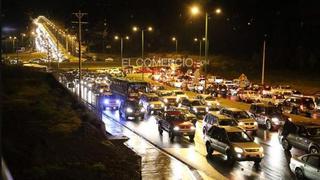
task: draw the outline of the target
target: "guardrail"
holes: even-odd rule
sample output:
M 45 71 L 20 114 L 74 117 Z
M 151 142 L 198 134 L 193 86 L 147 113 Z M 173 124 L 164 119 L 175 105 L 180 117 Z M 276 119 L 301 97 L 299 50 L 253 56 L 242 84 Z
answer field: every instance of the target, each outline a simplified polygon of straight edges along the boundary
M 13 180 L 13 178 L 4 160 L 3 159 L 2 157 L 1 159 L 1 179 L 4 180 Z

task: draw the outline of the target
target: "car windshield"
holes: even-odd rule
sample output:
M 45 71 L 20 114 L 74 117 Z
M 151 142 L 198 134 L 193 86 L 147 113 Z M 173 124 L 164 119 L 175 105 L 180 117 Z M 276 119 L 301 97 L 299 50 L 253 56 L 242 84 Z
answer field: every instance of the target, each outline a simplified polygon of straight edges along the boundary
M 137 101 L 127 101 L 127 106 L 134 108 L 138 107 L 139 105 Z
M 312 128 L 307 128 L 307 132 L 309 136 L 316 137 L 320 137 L 320 127 L 314 127 Z
M 181 91 L 178 91 L 174 93 L 177 95 L 183 95 L 185 94 Z
M 219 121 L 219 125 L 224 126 L 237 126 L 238 124 L 232 119 L 220 119 Z
M 185 117 L 182 115 L 169 115 L 171 116 L 167 116 L 167 120 L 170 121 L 186 121 Z
M 216 99 L 211 96 L 209 96 L 205 98 L 205 100 L 210 101 L 214 101 Z
M 281 114 L 282 112 L 280 111 L 282 110 L 276 107 L 266 107 L 266 114 Z
M 243 111 L 238 111 L 233 113 L 233 117 L 236 119 L 245 119 L 250 118 L 250 117 L 247 112 Z
M 203 104 L 202 105 L 201 101 L 196 100 L 198 101 L 194 101 L 190 104 L 193 106 L 202 106 Z
M 227 133 L 229 138 L 230 142 L 252 142 L 253 140 L 244 132 L 229 132 Z

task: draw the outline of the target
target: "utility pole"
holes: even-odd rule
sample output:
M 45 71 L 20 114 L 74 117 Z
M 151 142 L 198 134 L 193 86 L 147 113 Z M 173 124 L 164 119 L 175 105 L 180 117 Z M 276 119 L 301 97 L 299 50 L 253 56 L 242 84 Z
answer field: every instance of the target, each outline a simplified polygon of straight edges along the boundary
M 264 38 L 263 45 L 263 50 L 262 65 L 262 75 L 261 84 L 264 85 L 265 73 L 265 57 L 266 45 L 266 41 Z
M 82 24 L 87 24 L 87 22 L 83 22 L 82 19 L 83 16 L 86 15 L 87 15 L 87 13 L 83 13 L 79 10 L 77 13 L 73 13 L 78 19 L 78 21 L 74 21 L 71 23 L 77 23 L 78 25 L 78 35 L 79 51 L 78 53 L 79 57 L 79 96 L 78 96 L 81 101 L 82 92 L 81 91 L 81 81 L 82 77 L 81 72 L 82 63 L 81 58 L 82 54 L 81 49 L 81 30 Z

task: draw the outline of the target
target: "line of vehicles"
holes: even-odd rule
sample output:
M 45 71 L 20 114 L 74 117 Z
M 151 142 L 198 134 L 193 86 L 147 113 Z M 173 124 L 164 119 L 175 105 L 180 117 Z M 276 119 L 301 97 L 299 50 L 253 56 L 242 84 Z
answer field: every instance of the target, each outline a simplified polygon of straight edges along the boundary
M 278 131 L 279 142 L 285 151 L 290 151 L 292 147 L 306 151 L 307 154 L 300 157 L 292 157 L 290 163 L 291 170 L 295 173 L 298 178 L 309 178 L 314 179 L 314 174 L 319 175 L 320 155 L 320 126 L 310 122 L 306 123 L 292 121 L 292 119 L 283 114 L 283 108 L 270 103 L 256 102 L 252 103 L 248 111 L 243 110 L 232 107 L 223 107 L 214 94 L 198 94 L 193 98 L 188 97 L 184 90 L 166 90 L 165 86 L 146 83 L 147 82 L 124 78 L 120 78 L 113 76 L 107 72 L 93 73 L 88 72 L 83 75 L 83 86 L 93 92 L 92 94 L 96 99 L 94 102 L 96 106 L 102 110 L 119 111 L 121 120 L 143 120 L 154 119 L 157 124 L 159 135 L 163 135 L 165 131 L 168 135 L 170 140 L 174 141 L 176 136 L 186 136 L 192 143 L 197 129 L 201 129 L 203 136 L 203 140 L 208 156 L 212 156 L 213 152 L 218 152 L 227 156 L 227 162 L 233 163 L 236 161 L 253 161 L 258 165 L 264 157 L 264 151 L 262 146 L 254 141 L 254 136 L 257 132 L 258 128 L 262 127 L 270 131 Z M 67 72 L 60 76 L 61 81 L 68 86 L 72 84 L 71 88 L 77 88 L 76 73 L 72 72 Z M 315 167 L 314 161 L 318 162 Z

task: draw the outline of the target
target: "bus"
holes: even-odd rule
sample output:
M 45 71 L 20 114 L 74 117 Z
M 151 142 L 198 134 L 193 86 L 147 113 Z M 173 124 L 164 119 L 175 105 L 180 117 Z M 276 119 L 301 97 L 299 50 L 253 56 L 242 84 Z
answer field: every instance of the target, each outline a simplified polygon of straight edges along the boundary
M 119 96 L 120 99 L 125 100 L 128 98 L 133 99 L 138 99 L 141 93 L 145 93 L 146 92 L 148 87 L 149 87 L 149 83 L 142 81 L 134 80 L 122 78 L 112 78 L 110 88 L 111 92 L 116 95 Z

